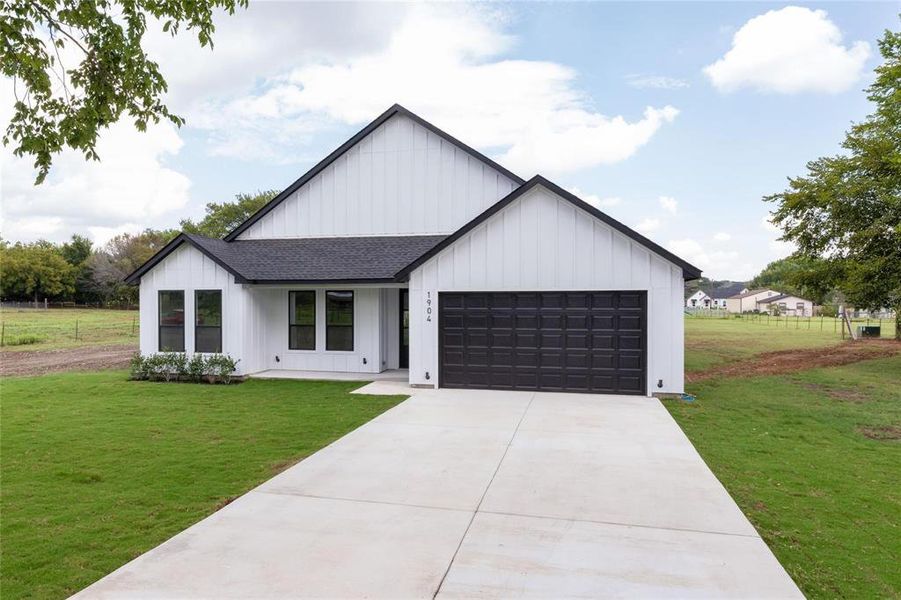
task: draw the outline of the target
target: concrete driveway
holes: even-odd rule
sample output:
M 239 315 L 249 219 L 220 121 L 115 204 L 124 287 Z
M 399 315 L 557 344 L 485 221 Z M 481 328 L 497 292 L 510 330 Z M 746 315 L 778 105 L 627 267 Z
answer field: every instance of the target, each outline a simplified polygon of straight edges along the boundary
M 84 590 L 79 598 L 176 597 L 504 598 L 513 597 L 802 597 L 797 588 L 661 404 L 657 400 L 635 397 L 488 391 L 417 390 L 414 396 Z M 375 391 L 391 386 L 377 382 L 368 389 Z

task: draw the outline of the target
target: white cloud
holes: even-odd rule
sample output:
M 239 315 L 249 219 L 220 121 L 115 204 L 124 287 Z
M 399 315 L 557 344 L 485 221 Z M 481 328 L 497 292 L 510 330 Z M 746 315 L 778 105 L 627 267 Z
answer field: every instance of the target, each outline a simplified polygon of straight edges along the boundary
M 188 201 L 191 183 L 187 176 L 164 165 L 166 158 L 177 155 L 183 143 L 173 126 L 165 123 L 149 126 L 145 133 L 138 132 L 125 120 L 114 125 L 102 134 L 97 147 L 101 162 L 86 160 L 78 153 L 68 150 L 55 157 L 53 167 L 46 181 L 40 186 L 34 186 L 35 173 L 30 159 L 14 157 L 8 147 L 0 150 L 2 181 L 2 214 L 4 236 L 10 239 L 31 240 L 41 238 L 57 241 L 68 238 L 72 233 L 88 233 L 94 237 L 105 228 L 121 228 L 123 223 L 141 223 L 145 226 L 159 225 L 161 220 L 172 225 Z
M 629 86 L 641 89 L 679 89 L 689 87 L 689 83 L 685 80 L 666 76 L 632 74 L 625 77 L 626 81 Z
M 346 59 L 311 60 L 281 76 L 266 81 L 254 92 L 228 102 L 207 104 L 195 125 L 212 131 L 216 153 L 252 159 L 294 159 L 306 138 L 330 127 L 363 124 L 397 101 L 475 147 L 493 149 L 497 160 L 526 176 L 539 172 L 555 174 L 621 161 L 632 155 L 664 125 L 677 117 L 678 110 L 670 106 L 645 108 L 640 117 L 630 120 L 623 116 L 607 116 L 595 110 L 593 102 L 577 86 L 577 72 L 566 66 L 548 61 L 504 59 L 503 55 L 516 41 L 505 32 L 505 14 L 482 7 L 455 5 L 416 5 L 410 8 L 383 48 Z
M 758 270 L 750 261 L 738 262 L 741 255 L 738 251 L 710 250 L 701 243 L 691 238 L 672 240 L 667 243 L 667 248 L 681 258 L 702 269 L 706 277 L 719 278 L 750 279 Z
M 675 198 L 667 196 L 660 196 L 658 200 L 660 205 L 663 209 L 671 214 L 676 214 L 678 204 Z
M 767 231 L 773 233 L 782 234 L 781 229 L 777 225 L 772 222 L 770 215 L 766 215 L 762 217 L 761 226 Z
M 725 242 L 729 241 L 733 238 L 730 234 L 723 232 L 718 232 L 713 236 L 713 240 L 719 242 Z
M 859 40 L 848 47 L 842 46 L 842 33 L 836 25 L 828 19 L 826 11 L 794 6 L 789 6 L 779 10 L 773 10 L 749 20 L 734 34 L 731 48 L 722 58 L 704 68 L 704 72 L 719 91 L 730 92 L 746 87 L 762 91 L 782 93 L 817 92 L 838 93 L 851 88 L 860 77 L 870 50 L 869 44 Z
M 622 204 L 622 197 L 601 197 L 595 194 L 590 194 L 582 191 L 576 187 L 572 187 L 567 189 L 568 191 L 594 207 L 600 209 L 613 207 Z
M 646 235 L 655 231 L 659 229 L 661 225 L 661 220 L 654 218 L 645 218 L 636 225 L 635 229 L 641 233 Z

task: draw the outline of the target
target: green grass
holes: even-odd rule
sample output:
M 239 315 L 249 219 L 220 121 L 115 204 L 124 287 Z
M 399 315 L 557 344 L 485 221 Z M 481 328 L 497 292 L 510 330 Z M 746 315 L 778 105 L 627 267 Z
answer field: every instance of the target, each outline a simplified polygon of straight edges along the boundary
M 901 439 L 885 439 L 901 434 L 901 356 L 832 368 L 804 371 L 788 376 L 714 380 L 691 386 L 690 391 L 699 397 L 694 404 L 668 400 L 665 404 L 687 435 L 806 595 L 819 598 L 846 597 L 874 598 L 901 597 L 901 518 Z M 800 344 L 817 342 L 801 337 Z M 871 439 L 866 433 L 883 439 Z
M 361 383 L 252 380 L 240 385 L 218 386 L 127 381 L 123 371 L 3 379 L 0 406 L 0 461 L 2 465 L 0 496 L 2 551 L 0 570 L 3 600 L 22 597 L 61 598 L 77 591 L 217 509 L 221 504 L 261 483 L 285 467 L 310 454 L 401 401 L 401 396 L 364 396 L 347 394 Z
M 688 372 L 699 371 L 714 366 L 747 358 L 765 352 L 802 348 L 812 348 L 832 346 L 842 342 L 841 330 L 836 328 L 834 319 L 824 319 L 822 331 L 818 317 L 811 319 L 809 323 L 803 320 L 795 322 L 790 318 L 788 322 L 771 319 L 768 325 L 766 318 L 756 321 L 746 317 L 736 318 L 685 317 L 685 367 Z M 885 323 L 883 321 L 883 336 L 887 336 Z
M 2 325 L 3 349 L 11 351 L 49 350 L 90 345 L 137 344 L 139 329 L 138 311 L 97 309 L 53 309 L 45 310 L 23 309 L 5 309 L 0 309 L 0 321 Z M 22 340 L 31 340 L 23 344 Z

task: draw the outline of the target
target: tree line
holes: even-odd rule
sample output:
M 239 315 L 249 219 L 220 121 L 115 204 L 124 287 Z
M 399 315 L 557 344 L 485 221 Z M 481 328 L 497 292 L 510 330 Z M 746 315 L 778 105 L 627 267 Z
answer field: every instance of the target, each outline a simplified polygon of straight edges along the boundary
M 187 219 L 180 221 L 180 229 L 148 229 L 136 234 L 124 233 L 116 236 L 103 245 L 97 247 L 85 236 L 74 234 L 67 242 L 54 243 L 43 240 L 29 243 L 7 241 L 0 238 L 0 297 L 4 300 L 69 302 L 110 306 L 135 305 L 138 301 L 138 288 L 124 283 L 124 278 L 139 267 L 182 231 L 213 237 L 221 238 L 249 217 L 277 194 L 275 189 L 248 194 L 238 194 L 233 201 L 206 204 L 204 217 L 197 222 Z

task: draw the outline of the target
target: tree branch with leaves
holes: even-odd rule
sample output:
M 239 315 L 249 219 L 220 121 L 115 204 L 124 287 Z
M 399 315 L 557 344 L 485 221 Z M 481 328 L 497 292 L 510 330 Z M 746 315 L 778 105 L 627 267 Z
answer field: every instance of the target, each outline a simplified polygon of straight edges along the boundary
M 13 115 L 3 137 L 3 144 L 12 146 L 16 156 L 32 156 L 38 173 L 36 183 L 42 183 L 51 167 L 54 156 L 66 147 L 82 152 L 87 159 L 99 159 L 96 149 L 98 137 L 102 130 L 126 115 L 139 131 L 145 131 L 148 124 L 166 120 L 179 127 L 185 120 L 170 111 L 162 100 L 168 86 L 158 66 L 145 52 L 143 45 L 149 19 L 161 23 L 162 31 L 175 36 L 182 28 L 195 33 L 201 46 L 212 47 L 214 30 L 213 15 L 217 8 L 231 14 L 247 5 L 247 0 L 201 0 L 185 2 L 176 0 L 95 1 L 65 0 L 0 0 L 0 73 L 12 79 L 15 98 Z M 62 64 L 62 55 L 77 57 L 72 65 Z

